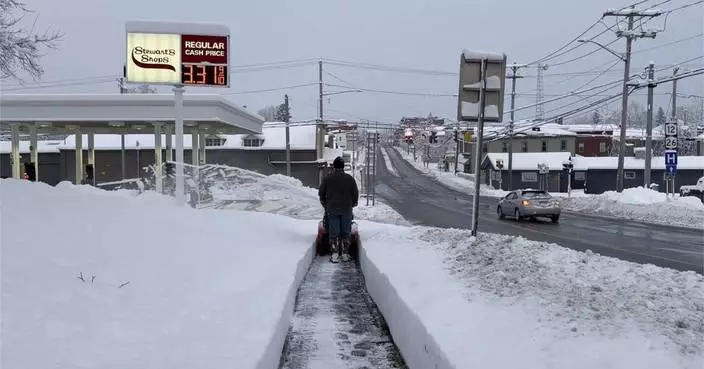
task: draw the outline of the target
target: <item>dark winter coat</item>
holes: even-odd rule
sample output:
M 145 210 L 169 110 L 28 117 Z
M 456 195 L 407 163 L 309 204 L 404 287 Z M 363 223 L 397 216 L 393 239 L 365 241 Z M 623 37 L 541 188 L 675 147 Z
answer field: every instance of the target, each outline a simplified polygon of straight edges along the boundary
M 358 187 L 355 179 L 350 175 L 345 173 L 343 169 L 335 169 L 332 173 L 325 177 L 322 182 L 319 189 L 319 195 L 320 201 L 328 214 L 344 214 L 348 215 L 352 214 L 353 207 L 357 207 L 359 195 Z

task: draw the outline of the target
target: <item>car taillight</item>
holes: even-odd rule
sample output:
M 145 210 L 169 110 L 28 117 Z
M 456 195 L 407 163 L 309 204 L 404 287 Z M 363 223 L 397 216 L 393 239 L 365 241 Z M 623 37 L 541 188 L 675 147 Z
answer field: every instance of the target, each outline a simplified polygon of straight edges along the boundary
M 530 201 L 528 200 L 522 200 L 521 203 L 523 206 L 528 206 L 530 205 Z

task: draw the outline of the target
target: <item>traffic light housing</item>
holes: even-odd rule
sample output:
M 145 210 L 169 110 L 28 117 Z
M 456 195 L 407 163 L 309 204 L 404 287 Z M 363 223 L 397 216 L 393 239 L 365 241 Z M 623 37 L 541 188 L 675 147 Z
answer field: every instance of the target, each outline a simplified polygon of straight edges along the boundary
M 563 162 L 563 170 L 570 172 L 572 171 L 574 166 L 573 163 L 570 157 L 570 160 Z
M 480 93 L 482 86 L 482 61 L 486 60 L 486 82 L 484 98 L 484 122 L 502 122 L 503 117 L 504 94 L 506 70 L 506 55 L 502 53 L 490 53 L 465 50 L 461 53 L 459 80 L 458 107 L 458 121 L 478 121 L 480 114 Z
M 457 142 L 458 142 L 459 138 L 459 132 L 458 130 L 454 130 L 454 141 Z

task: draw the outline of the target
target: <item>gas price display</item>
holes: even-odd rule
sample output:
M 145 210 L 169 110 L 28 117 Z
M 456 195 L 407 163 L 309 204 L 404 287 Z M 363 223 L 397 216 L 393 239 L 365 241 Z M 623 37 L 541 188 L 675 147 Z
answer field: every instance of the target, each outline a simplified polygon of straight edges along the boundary
M 196 85 L 220 87 L 226 87 L 229 85 L 228 72 L 228 37 L 222 36 L 181 35 L 181 47 L 182 53 L 181 62 L 181 81 L 183 85 Z
M 181 68 L 182 72 L 182 84 L 185 85 L 223 86 L 224 87 L 228 86 L 228 71 L 226 65 L 191 64 L 187 64 L 183 63 Z

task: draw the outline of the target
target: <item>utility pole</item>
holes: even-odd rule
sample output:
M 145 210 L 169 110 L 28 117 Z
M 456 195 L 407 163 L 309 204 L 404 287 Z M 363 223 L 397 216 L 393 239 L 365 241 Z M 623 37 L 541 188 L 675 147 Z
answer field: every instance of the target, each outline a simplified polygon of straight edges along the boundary
M 323 164 L 321 160 L 323 157 L 323 142 L 324 138 L 323 131 L 323 95 L 323 63 L 322 59 L 318 62 L 319 82 L 319 113 L 318 120 L 316 128 L 316 150 L 319 168 L 319 184 L 322 183 L 323 173 Z
M 508 190 L 513 191 L 512 180 L 513 149 L 513 139 L 515 106 L 516 86 L 516 79 L 524 77 L 518 76 L 517 72 L 519 68 L 525 65 L 519 65 L 514 62 L 510 67 L 512 71 L 512 75 L 506 77 L 512 79 L 511 102 L 511 109 L 509 126 L 508 139 Z
M 628 103 L 628 83 L 630 71 L 631 55 L 632 43 L 634 39 L 641 38 L 655 38 L 657 32 L 653 31 L 634 31 L 634 18 L 655 17 L 663 13 L 657 10 L 636 10 L 634 5 L 620 10 L 608 11 L 603 14 L 604 17 L 609 16 L 624 17 L 628 17 L 627 30 L 620 30 L 616 31 L 617 37 L 626 37 L 626 49 L 625 54 L 622 58 L 625 63 L 623 78 L 622 101 L 621 122 L 618 163 L 617 182 L 616 188 L 617 192 L 622 192 L 624 188 L 624 174 L 626 127 Z M 597 43 L 601 47 L 613 53 L 611 50 Z
M 677 79 L 675 79 L 671 82 L 673 82 L 672 88 L 672 104 L 671 117 L 672 121 L 677 122 L 677 107 L 676 102 L 677 90 Z M 679 70 L 679 67 L 675 67 L 673 71 L 673 77 L 676 76 Z
M 653 117 L 653 97 L 655 84 L 654 81 L 654 64 L 651 60 L 647 68 L 648 78 L 647 112 L 646 141 L 645 163 L 644 180 L 644 188 L 649 188 L 651 181 L 651 172 L 652 150 L 652 139 Z
M 291 170 L 290 135 L 290 122 L 289 103 L 289 99 L 287 94 L 285 94 L 284 106 L 285 114 L 285 128 L 286 150 L 286 175 L 290 177 L 291 175 Z
M 126 163 L 125 140 L 125 135 L 123 132 L 121 135 L 121 176 L 122 180 L 126 180 Z M 122 94 L 126 93 L 126 89 L 124 86 L 124 77 L 120 77 L 118 80 L 119 87 L 120 89 L 120 93 Z

